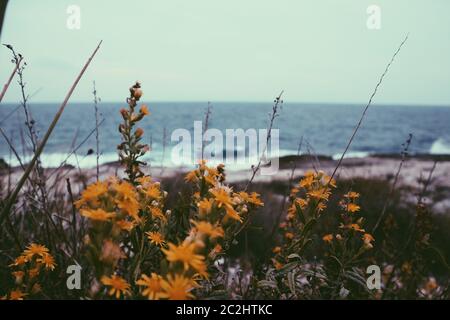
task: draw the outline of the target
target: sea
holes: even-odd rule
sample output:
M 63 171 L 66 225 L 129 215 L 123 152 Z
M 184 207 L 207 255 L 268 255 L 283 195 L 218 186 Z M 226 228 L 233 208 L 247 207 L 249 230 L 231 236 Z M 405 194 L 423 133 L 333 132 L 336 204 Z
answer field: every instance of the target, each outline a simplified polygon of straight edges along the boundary
M 409 135 L 413 135 L 409 149 L 409 154 L 450 154 L 450 107 L 442 106 L 372 105 L 369 109 L 346 157 L 364 157 L 380 154 L 400 154 Z M 184 129 L 194 134 L 194 121 L 205 123 L 205 114 L 209 104 L 210 108 L 208 127 L 218 129 L 225 135 L 225 129 L 267 129 L 273 103 L 211 102 L 204 102 L 153 102 L 147 104 L 151 114 L 138 124 L 145 131 L 143 142 L 151 145 L 151 150 L 144 158 L 150 165 L 169 167 L 180 166 L 179 161 L 173 161 L 172 149 L 180 140 L 172 141 L 171 136 L 176 129 Z M 308 153 L 338 158 L 342 153 L 366 105 L 345 104 L 291 103 L 285 101 L 279 110 L 272 127 L 279 130 L 279 156 L 293 155 L 298 154 L 299 145 L 302 140 L 300 154 Z M 69 103 L 61 117 L 44 150 L 41 160 L 44 167 L 57 167 L 63 164 L 91 168 L 96 166 L 95 112 L 93 103 Z M 122 119 L 119 110 L 127 104 L 102 102 L 98 106 L 100 122 L 99 136 L 100 164 L 118 161 L 116 148 L 120 141 L 118 127 Z M 31 158 L 31 149 L 23 107 L 18 104 L 0 104 L 0 126 L 14 147 L 22 162 L 26 163 Z M 43 136 L 60 105 L 53 103 L 31 103 L 29 107 L 39 139 Z M 0 139 L 0 158 L 12 166 L 18 166 L 19 162 L 3 136 Z M 237 162 L 227 169 L 241 169 L 249 164 L 247 160 L 243 165 Z M 181 165 L 189 166 L 194 164 L 187 161 Z

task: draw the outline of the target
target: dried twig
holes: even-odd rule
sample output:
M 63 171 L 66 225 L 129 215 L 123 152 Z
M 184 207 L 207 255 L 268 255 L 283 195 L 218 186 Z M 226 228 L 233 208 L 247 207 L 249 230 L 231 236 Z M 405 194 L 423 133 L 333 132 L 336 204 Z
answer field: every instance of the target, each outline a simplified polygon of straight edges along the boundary
M 274 103 L 272 107 L 272 111 L 270 115 L 268 128 L 267 133 L 266 142 L 259 158 L 258 164 L 256 166 L 252 166 L 252 175 L 248 182 L 247 183 L 245 189 L 244 187 L 244 191 L 247 191 L 249 186 L 250 186 L 259 170 L 262 163 L 262 158 L 266 152 L 267 150 L 268 145 L 271 138 L 272 130 L 275 118 L 278 117 L 279 113 L 279 109 L 283 103 L 283 100 L 281 100 L 284 91 L 280 91 L 282 92 L 275 98 Z
M 409 136 L 405 143 L 404 142 L 404 147 L 401 153 L 401 157 L 402 157 L 398 168 L 392 185 L 389 193 L 385 202 L 381 213 L 375 225 L 372 230 L 372 234 L 374 234 L 377 229 L 382 221 L 385 215 L 388 206 L 395 190 L 401 170 L 408 154 L 408 150 L 413 136 L 412 134 L 409 134 Z
M 393 55 L 390 61 L 387 65 L 378 82 L 375 87 L 374 91 L 373 91 L 367 104 L 361 116 L 359 121 L 352 134 L 345 149 L 340 158 L 327 184 L 328 185 L 330 184 L 341 164 L 356 134 L 359 129 L 366 114 L 368 110 L 372 103 L 372 101 L 376 94 L 384 78 L 387 74 L 391 65 L 392 65 L 396 57 L 408 39 L 409 35 L 407 35 L 401 43 L 396 51 Z
M 93 93 L 94 99 L 95 119 L 95 127 L 96 147 L 96 180 L 99 181 L 99 159 L 100 155 L 99 144 L 99 118 L 98 107 L 98 103 L 100 100 L 100 98 L 98 98 L 97 93 L 95 81 L 93 81 Z
M 8 89 L 11 82 L 14 77 L 14 76 L 20 67 L 20 65 L 22 61 L 22 56 L 19 55 L 18 59 L 13 61 L 15 64 L 15 66 L 10 76 L 4 86 L 0 95 L 0 102 L 1 102 Z M 12 45 L 4 44 L 7 48 L 13 51 L 13 47 L 11 46 Z

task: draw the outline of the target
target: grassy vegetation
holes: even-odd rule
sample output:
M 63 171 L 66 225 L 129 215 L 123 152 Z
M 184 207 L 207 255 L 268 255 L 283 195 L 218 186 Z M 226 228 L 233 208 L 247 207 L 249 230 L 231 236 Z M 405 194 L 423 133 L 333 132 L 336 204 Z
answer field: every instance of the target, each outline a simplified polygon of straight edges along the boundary
M 395 184 L 405 154 L 401 158 L 398 172 L 390 181 L 370 179 L 334 180 L 344 154 L 333 172 L 310 171 L 298 177 L 292 168 L 292 180 L 266 183 L 252 181 L 261 163 L 254 170 L 251 180 L 228 185 L 225 166 L 210 167 L 206 161 L 200 161 L 195 169 L 184 176 L 177 176 L 159 181 L 146 174 L 142 156 L 151 150 L 143 141 L 146 133 L 138 126 L 143 119 L 152 120 L 147 106 L 139 103 L 143 93 L 139 82 L 130 87 L 126 108 L 119 110 L 122 121 L 119 127 L 117 152 L 124 174 L 101 180 L 98 173 L 78 179 L 58 174 L 50 186 L 48 173 L 42 168 L 39 158 L 47 140 L 74 87 L 70 91 L 43 142 L 36 134 L 31 114 L 27 114 L 27 127 L 32 144 L 33 162 L 22 165 L 23 174 L 16 188 L 11 181 L 11 169 L 6 164 L 1 166 L 0 223 L 0 296 L 6 299 L 256 299 L 449 299 L 449 217 L 432 215 L 424 200 L 440 198 L 428 191 L 433 169 L 420 193 L 412 195 L 413 190 Z M 82 287 L 77 290 L 68 290 L 66 269 L 70 264 L 82 267 Z M 381 288 L 368 288 L 366 268 L 371 265 L 379 266 L 381 273 Z M 27 96 L 22 85 L 22 109 L 27 113 Z M 282 95 L 274 101 L 271 128 Z M 413 203 L 404 200 L 405 196 L 416 197 L 417 201 Z M 362 118 L 347 146 L 347 151 L 361 122 Z M 286 158 L 280 167 L 289 169 Z M 314 157 L 314 161 L 330 161 L 325 158 Z M 22 58 L 15 57 L 15 62 L 18 67 Z M 15 147 L 9 144 L 14 154 Z

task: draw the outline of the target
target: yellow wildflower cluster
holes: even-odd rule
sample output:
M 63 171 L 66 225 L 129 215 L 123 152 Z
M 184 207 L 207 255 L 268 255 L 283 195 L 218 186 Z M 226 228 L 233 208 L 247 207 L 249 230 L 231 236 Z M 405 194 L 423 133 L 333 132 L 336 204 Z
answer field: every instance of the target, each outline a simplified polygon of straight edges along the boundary
M 338 256 L 340 251 L 344 250 L 349 253 L 352 249 L 354 255 L 358 256 L 365 251 L 373 248 L 374 237 L 369 233 L 366 232 L 362 227 L 363 221 L 363 217 L 357 217 L 357 212 L 360 211 L 360 207 L 357 203 L 357 199 L 360 197 L 359 193 L 350 190 L 339 203 L 343 213 L 339 216 L 341 221 L 339 226 L 340 232 L 333 234 L 327 234 L 322 237 L 323 241 L 331 246 L 330 250 Z M 356 248 L 353 248 L 351 241 L 356 240 Z
M 143 288 L 141 294 L 150 299 L 189 299 L 194 298 L 192 290 L 199 286 L 201 279 L 208 278 L 208 266 L 222 251 L 222 246 L 226 238 L 227 230 L 232 231 L 234 226 L 243 221 L 242 216 L 251 208 L 263 205 L 257 193 L 250 194 L 243 192 L 236 193 L 224 184 L 225 180 L 224 166 L 220 165 L 214 168 L 207 166 L 205 161 L 201 161 L 196 169 L 187 174 L 185 180 L 193 185 L 195 191 L 192 197 L 192 201 L 197 209 L 194 213 L 191 221 L 191 227 L 186 238 L 180 244 L 168 243 L 167 248 L 162 249 L 169 264 L 167 274 L 163 276 L 153 273 L 149 276 L 144 273 L 136 283 Z M 159 233 L 150 233 L 149 232 L 148 237 L 155 245 L 166 246 Z
M 293 253 L 297 254 L 302 252 L 306 246 L 310 242 L 309 235 L 312 228 L 322 212 L 326 209 L 327 203 L 331 194 L 331 188 L 336 188 L 336 181 L 321 171 L 307 171 L 305 175 L 291 190 L 289 200 L 289 205 L 285 221 L 280 224 L 279 228 L 283 237 L 282 245 L 274 248 L 273 252 L 275 255 L 273 262 L 276 269 L 280 269 L 288 260 L 288 256 Z
M 54 271 L 56 264 L 54 258 L 49 252 L 48 248 L 43 245 L 32 243 L 23 251 L 23 253 L 15 259 L 13 263 L 8 266 L 13 269 L 12 274 L 15 280 L 16 288 L 10 291 L 9 295 L 2 297 L 2 299 L 18 300 L 22 300 L 27 296 L 31 296 L 39 293 L 42 289 L 39 281 L 39 277 L 42 272 Z
M 96 297 L 103 292 L 115 298 L 131 296 L 135 284 L 139 289 L 140 295 L 149 299 L 187 299 L 194 298 L 193 290 L 199 286 L 199 281 L 209 278 L 208 267 L 217 257 L 233 238 L 236 232 L 250 210 L 263 205 L 257 193 L 235 192 L 225 184 L 225 174 L 224 165 L 208 167 L 205 161 L 201 161 L 196 169 L 187 174 L 185 180 L 191 184 L 194 190 L 187 221 L 190 225 L 178 234 L 170 233 L 170 210 L 165 211 L 164 204 L 167 194 L 161 188 L 160 184 L 144 174 L 140 167 L 144 163 L 137 159 L 148 150 L 139 143 L 144 132 L 138 128 L 132 135 L 132 127 L 148 113 L 147 107 L 142 107 L 138 114 L 133 111 L 142 93 L 140 86 L 137 82 L 130 90 L 129 109 L 120 111 L 124 120 L 120 127 L 123 138 L 122 144 L 118 147 L 121 160 L 125 167 L 126 181 L 115 177 L 91 184 L 82 192 L 81 197 L 75 204 L 81 215 L 89 219 L 90 223 L 89 237 L 86 241 L 87 257 L 95 267 L 97 280 L 106 290 L 100 290 L 101 286 L 93 284 L 92 296 Z

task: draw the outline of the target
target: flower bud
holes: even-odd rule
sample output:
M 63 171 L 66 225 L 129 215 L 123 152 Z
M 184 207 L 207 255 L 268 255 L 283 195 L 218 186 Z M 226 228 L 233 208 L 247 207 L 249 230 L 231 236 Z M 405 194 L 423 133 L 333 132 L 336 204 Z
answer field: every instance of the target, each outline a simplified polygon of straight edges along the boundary
M 137 128 L 135 134 L 136 138 L 138 138 L 142 137 L 142 136 L 144 132 L 145 131 L 141 128 Z

